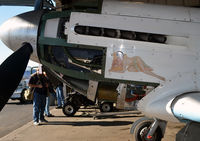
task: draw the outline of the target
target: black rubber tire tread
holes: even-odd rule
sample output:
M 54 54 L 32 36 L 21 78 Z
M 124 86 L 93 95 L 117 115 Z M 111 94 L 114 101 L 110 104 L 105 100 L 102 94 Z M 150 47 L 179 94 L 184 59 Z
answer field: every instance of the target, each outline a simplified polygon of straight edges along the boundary
M 112 112 L 113 110 L 113 103 L 109 102 L 105 102 L 101 104 L 100 105 L 100 111 L 103 112 Z M 110 106 L 110 110 L 109 111 L 105 111 L 103 110 L 103 106 L 104 104 L 108 104 Z
M 152 123 L 154 120 L 152 119 L 142 119 L 144 120 L 135 121 L 138 122 L 133 134 L 133 138 L 135 138 L 132 140 L 137 141 L 145 141 L 141 139 L 139 134 L 141 130 L 142 129 L 147 126 L 149 127 Z M 162 132 L 159 126 L 156 131 L 157 135 L 157 138 L 154 140 L 148 140 L 151 141 L 161 141 L 162 137 Z
M 78 110 L 76 106 L 77 105 L 75 105 L 71 102 L 66 102 L 63 107 L 62 110 L 65 115 L 69 117 L 75 116 L 74 115 L 77 111 Z M 71 113 L 69 113 L 64 109 L 69 105 L 73 107 L 73 112 Z

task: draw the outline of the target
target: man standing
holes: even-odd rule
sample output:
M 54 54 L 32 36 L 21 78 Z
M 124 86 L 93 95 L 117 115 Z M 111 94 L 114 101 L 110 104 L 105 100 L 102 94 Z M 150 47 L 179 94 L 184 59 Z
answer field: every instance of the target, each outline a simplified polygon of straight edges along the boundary
M 48 121 L 44 119 L 44 113 L 46 102 L 47 92 L 48 86 L 48 82 L 47 78 L 42 72 L 42 70 L 39 71 L 39 68 L 36 73 L 31 76 L 29 83 L 30 88 L 34 89 L 33 106 L 33 115 L 34 125 L 39 125 L 39 123 L 45 122 L 49 122 Z

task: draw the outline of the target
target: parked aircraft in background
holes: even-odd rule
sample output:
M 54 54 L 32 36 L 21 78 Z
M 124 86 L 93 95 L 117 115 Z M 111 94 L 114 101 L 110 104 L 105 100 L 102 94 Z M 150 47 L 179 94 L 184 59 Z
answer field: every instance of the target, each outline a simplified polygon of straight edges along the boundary
M 14 79 L 12 86 L 5 90 L 6 84 L 0 81 L 0 91 L 3 92 L 0 96 L 1 104 L 1 109 L 18 84 L 19 80 L 22 76 L 25 69 L 31 53 L 31 59 L 42 64 L 48 69 L 51 74 L 72 88 L 94 101 L 98 91 L 98 87 L 106 82 L 117 84 L 118 86 L 121 98 L 125 99 L 126 92 L 128 87 L 133 84 L 148 85 L 157 87 L 138 102 L 137 109 L 149 118 L 143 118 L 135 122 L 131 130 L 134 135 L 135 140 L 140 141 L 147 140 L 156 141 L 160 141 L 164 135 L 165 129 L 168 121 L 177 122 L 186 122 L 186 127 L 177 135 L 177 140 L 182 140 L 184 137 L 186 141 L 198 140 L 198 131 L 200 119 L 200 79 L 199 77 L 200 73 L 199 64 L 200 50 L 199 46 L 200 40 L 200 12 L 199 8 L 169 6 L 137 3 L 125 1 L 104 1 L 100 0 L 96 3 L 91 3 L 89 5 L 75 1 L 69 3 L 65 11 L 42 10 L 38 7 L 33 11 L 22 14 L 12 18 L 5 22 L 0 28 L 1 34 L 1 40 L 10 48 L 16 52 L 5 61 L 0 67 L 0 71 L 1 81 L 7 79 Z M 12 69 L 16 67 L 15 63 L 18 66 L 15 72 Z M 125 102 L 121 102 L 121 106 L 124 106 Z M 17 74 L 17 77 L 12 76 Z

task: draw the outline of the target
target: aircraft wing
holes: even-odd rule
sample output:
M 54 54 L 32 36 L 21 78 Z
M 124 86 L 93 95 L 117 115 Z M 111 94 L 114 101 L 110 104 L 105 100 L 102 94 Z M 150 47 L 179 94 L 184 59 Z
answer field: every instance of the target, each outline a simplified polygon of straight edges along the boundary
M 188 0 L 182 1 L 184 0 L 173 0 L 175 1 L 167 0 L 163 1 L 163 0 L 152 1 L 146 0 L 132 0 L 134 3 L 134 1 L 136 2 L 140 2 L 156 4 L 171 5 L 188 6 L 192 6 L 199 7 L 200 5 L 200 1 L 198 0 L 194 0 L 192 1 Z M 0 0 L 0 7 L 1 5 L 8 6 L 34 6 L 35 0 Z M 45 6 L 48 7 L 52 7 L 53 5 L 51 0 L 45 0 L 44 3 Z M 68 1 L 54 0 L 54 1 L 59 3 L 66 4 L 68 3 Z M 91 2 L 97 2 L 98 0 L 80 0 L 82 1 L 88 4 L 88 1 Z M 120 0 L 123 1 L 127 1 L 125 0 Z M 79 1 L 79 0 L 75 0 L 78 1 Z
M 34 6 L 34 4 L 35 0 L 0 0 L 0 5 L 11 6 Z
M 34 6 L 35 0 L 0 0 L 0 6 Z M 44 1 L 44 6 L 49 7 L 53 7 L 53 5 L 51 1 L 51 0 L 47 1 Z

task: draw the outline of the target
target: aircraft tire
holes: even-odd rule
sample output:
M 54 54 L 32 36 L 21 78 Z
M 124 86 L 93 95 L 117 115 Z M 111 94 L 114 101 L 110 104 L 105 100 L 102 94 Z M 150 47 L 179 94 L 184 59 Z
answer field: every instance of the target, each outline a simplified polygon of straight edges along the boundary
M 136 121 L 137 122 L 134 130 L 133 135 L 134 141 L 161 141 L 162 137 L 162 132 L 159 126 L 158 128 L 157 128 L 154 135 L 153 135 L 152 139 L 147 139 L 146 136 L 149 130 L 151 125 L 153 122 L 153 120 L 151 119 L 146 119 L 148 118 Z

